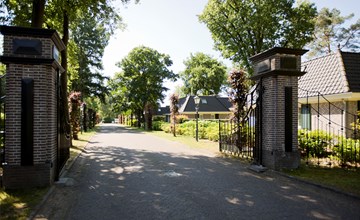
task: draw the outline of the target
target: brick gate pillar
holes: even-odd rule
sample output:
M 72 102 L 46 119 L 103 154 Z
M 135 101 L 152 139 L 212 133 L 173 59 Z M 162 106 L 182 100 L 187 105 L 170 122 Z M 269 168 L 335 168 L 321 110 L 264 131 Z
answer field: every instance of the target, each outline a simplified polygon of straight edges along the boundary
M 6 115 L 5 128 L 6 135 L 5 142 L 5 164 L 3 167 L 3 185 L 7 188 L 16 188 L 40 186 L 47 186 L 52 184 L 57 174 L 57 144 L 58 138 L 57 134 L 58 130 L 57 123 L 57 85 L 59 74 L 64 71 L 59 62 L 59 52 L 66 48 L 55 30 L 0 26 L 0 31 L 4 36 L 4 40 L 3 55 L 0 57 L 0 61 L 6 65 L 6 92 L 5 111 Z
M 301 56 L 308 51 L 306 50 L 283 48 L 275 47 L 250 58 L 254 66 L 254 76 L 251 78 L 257 82 L 261 81 L 263 88 L 261 108 L 261 120 L 260 124 L 261 138 L 261 157 L 262 165 L 277 170 L 284 168 L 297 168 L 300 164 L 300 153 L 298 149 L 298 77 L 306 73 L 301 71 Z

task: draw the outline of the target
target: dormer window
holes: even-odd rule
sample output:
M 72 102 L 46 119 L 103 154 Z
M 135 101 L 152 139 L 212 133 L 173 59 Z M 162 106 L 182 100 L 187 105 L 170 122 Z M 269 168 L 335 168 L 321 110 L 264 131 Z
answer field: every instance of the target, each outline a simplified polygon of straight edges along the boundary
M 201 100 L 202 105 L 203 104 L 207 104 L 207 100 L 203 98 Z

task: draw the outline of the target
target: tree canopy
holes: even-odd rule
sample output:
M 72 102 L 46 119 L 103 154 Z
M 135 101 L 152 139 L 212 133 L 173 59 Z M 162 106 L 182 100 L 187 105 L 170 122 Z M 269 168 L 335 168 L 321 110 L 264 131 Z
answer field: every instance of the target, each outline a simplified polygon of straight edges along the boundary
M 180 78 L 184 81 L 184 85 L 182 89 L 185 94 L 213 95 L 217 95 L 221 91 L 221 87 L 225 84 L 226 80 L 226 67 L 224 64 L 213 58 L 209 55 L 198 52 L 200 53 L 191 54 L 189 58 L 184 61 L 185 66 L 185 70 L 180 73 Z
M 342 16 L 340 10 L 336 9 L 322 8 L 319 13 L 316 20 L 315 25 L 314 39 L 309 45 L 311 49 L 309 56 L 315 56 L 329 53 L 338 47 L 340 49 L 344 49 L 356 52 L 360 50 L 360 19 L 355 23 L 346 28 L 343 26 L 346 21 L 354 17 L 354 13 L 347 16 Z
M 106 93 L 106 89 L 104 81 L 105 77 L 102 74 L 102 65 L 101 60 L 103 55 L 104 49 L 107 45 L 110 37 L 118 27 L 121 27 L 122 23 L 119 13 L 113 4 L 114 0 L 70 0 L 66 1 L 60 0 L 21 0 L 5 0 L 0 4 L 2 16 L 2 23 L 27 27 L 31 26 L 55 29 L 62 35 L 63 41 L 67 47 L 67 50 L 62 52 L 62 65 L 67 70 L 67 74 L 62 74 L 62 87 L 71 90 L 76 90 L 81 92 L 83 97 L 92 96 L 98 96 L 102 101 Z M 121 0 L 125 4 L 131 0 Z M 63 89 L 64 93 L 63 96 L 66 96 L 66 89 Z
M 112 94 L 121 99 L 115 101 L 124 103 L 116 106 L 123 111 L 130 108 L 132 111 L 137 113 L 139 120 L 146 106 L 147 110 L 151 106 L 155 107 L 159 101 L 162 101 L 165 97 L 164 92 L 169 89 L 163 86 L 164 80 L 174 80 L 178 77 L 172 71 L 167 68 L 172 65 L 172 61 L 169 56 L 170 55 L 163 54 L 151 48 L 143 46 L 139 46 L 130 51 L 128 55 L 117 64 L 122 70 L 122 72 L 116 74 L 111 83 L 112 87 Z
M 206 24 L 211 33 L 215 44 L 215 48 L 222 52 L 223 56 L 239 63 L 251 73 L 252 69 L 249 61 L 249 57 L 275 46 L 301 48 L 306 44 L 312 40 L 314 29 L 314 19 L 316 15 L 316 8 L 313 3 L 302 1 L 296 6 L 294 6 L 294 0 L 271 0 L 267 1 L 251 0 L 245 0 L 241 1 L 235 0 L 210 0 L 201 15 L 199 15 L 199 20 Z

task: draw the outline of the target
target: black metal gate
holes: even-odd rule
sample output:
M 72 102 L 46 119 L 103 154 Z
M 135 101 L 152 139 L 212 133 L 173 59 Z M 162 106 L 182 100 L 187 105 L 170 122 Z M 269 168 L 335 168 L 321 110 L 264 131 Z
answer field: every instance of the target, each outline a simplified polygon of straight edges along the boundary
M 58 70 L 57 87 L 57 140 L 57 170 L 56 180 L 58 180 L 61 171 L 64 166 L 70 155 L 70 130 L 67 126 L 63 126 L 62 120 L 66 120 L 66 117 L 64 117 L 65 111 L 66 110 L 63 105 L 63 101 L 61 83 L 60 84 L 61 75 L 59 71 Z M 68 122 L 67 121 L 66 125 L 70 123 Z M 65 74 L 67 73 L 63 73 L 61 74 Z
M 245 117 L 240 119 L 239 122 L 235 119 L 227 120 L 219 120 L 219 150 L 223 152 L 246 158 L 253 160 L 256 164 L 262 164 L 261 157 L 261 127 L 262 117 L 261 107 L 262 101 L 262 86 L 260 81 L 252 90 L 247 96 L 247 100 L 246 104 L 243 108 L 246 112 Z
M 0 76 L 0 166 L 2 166 L 5 161 L 5 117 L 5 102 L 6 92 L 5 94 L 6 89 L 5 84 L 6 86 L 6 74 Z

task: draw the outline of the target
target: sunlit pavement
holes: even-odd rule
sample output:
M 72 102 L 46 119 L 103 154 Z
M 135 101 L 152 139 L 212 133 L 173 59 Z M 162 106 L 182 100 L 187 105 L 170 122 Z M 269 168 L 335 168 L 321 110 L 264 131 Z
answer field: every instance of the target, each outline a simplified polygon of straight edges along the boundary
M 38 211 L 36 219 L 168 219 L 359 219 L 360 213 L 360 201 L 351 197 L 289 179 L 270 171 L 263 173 L 256 173 L 247 169 L 247 165 L 234 159 L 216 157 L 214 153 L 195 150 L 181 144 L 131 130 L 112 124 L 103 124 L 101 129 L 74 164 L 65 177 L 71 184 L 58 184 L 50 195 L 44 206 Z

